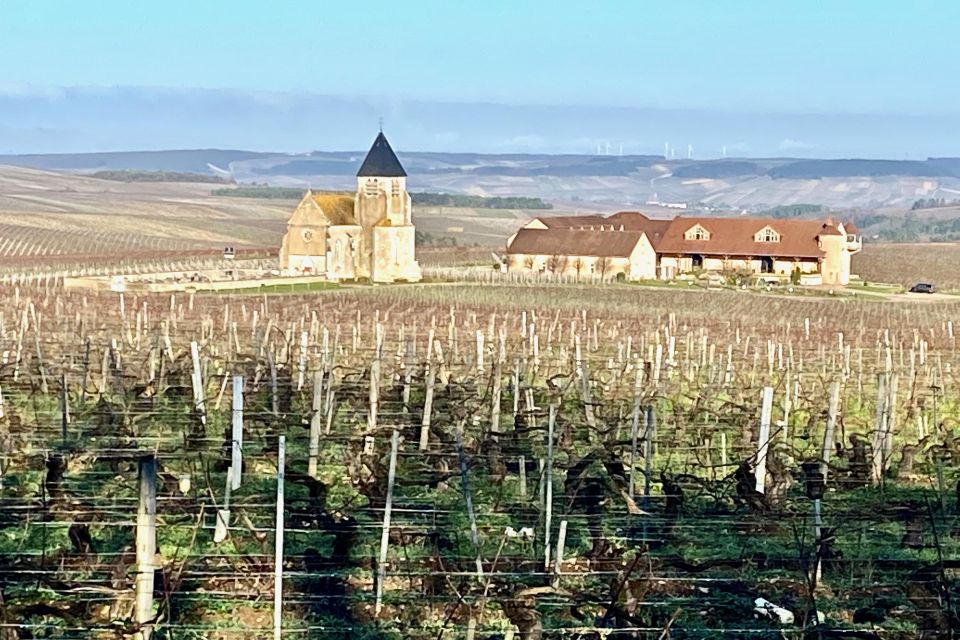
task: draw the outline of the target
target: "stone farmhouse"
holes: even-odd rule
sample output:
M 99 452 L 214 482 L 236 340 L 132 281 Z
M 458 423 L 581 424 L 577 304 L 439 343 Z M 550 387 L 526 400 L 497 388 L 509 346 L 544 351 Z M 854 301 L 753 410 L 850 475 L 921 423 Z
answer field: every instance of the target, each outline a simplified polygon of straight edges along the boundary
M 670 279 L 698 273 L 750 272 L 774 279 L 787 279 L 798 269 L 804 284 L 848 285 L 851 275 L 851 256 L 862 250 L 862 242 L 853 225 L 826 220 L 801 220 L 742 218 L 678 217 L 671 219 L 652 219 L 639 212 L 622 212 L 607 216 L 536 217 L 508 240 L 506 255 L 507 268 L 516 271 L 547 272 L 569 275 L 596 275 L 608 279 Z
M 406 173 L 381 130 L 357 173 L 357 186 L 355 194 L 315 193 L 308 190 L 288 221 L 280 252 L 280 269 L 286 275 L 321 275 L 332 281 L 362 279 L 383 283 L 402 281 L 414 282 L 421 280 L 421 270 L 415 255 L 415 229 L 412 219 L 412 203 L 406 188 Z

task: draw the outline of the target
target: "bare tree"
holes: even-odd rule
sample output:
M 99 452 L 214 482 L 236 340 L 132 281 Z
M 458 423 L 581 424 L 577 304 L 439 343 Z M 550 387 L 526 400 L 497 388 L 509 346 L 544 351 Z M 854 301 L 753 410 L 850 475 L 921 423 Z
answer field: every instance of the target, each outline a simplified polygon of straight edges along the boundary
M 578 280 L 579 282 L 581 273 L 585 265 L 583 261 L 580 257 L 574 259 L 572 266 L 576 273 L 577 282 Z
M 568 259 L 567 256 L 553 255 L 547 261 L 546 267 L 551 273 L 558 274 L 563 273 L 566 269 Z
M 603 256 L 598 259 L 596 266 L 600 274 L 601 280 L 605 280 L 607 272 L 610 267 L 610 260 L 608 256 Z

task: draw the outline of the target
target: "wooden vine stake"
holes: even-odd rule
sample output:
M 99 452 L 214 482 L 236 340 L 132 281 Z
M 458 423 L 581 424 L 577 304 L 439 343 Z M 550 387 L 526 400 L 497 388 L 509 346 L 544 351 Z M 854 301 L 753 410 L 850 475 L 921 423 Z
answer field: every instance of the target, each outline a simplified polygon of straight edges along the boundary
M 217 519 L 215 524 L 214 541 L 215 544 L 221 544 L 227 537 L 230 520 L 230 502 L 232 478 L 233 476 L 232 471 L 233 467 L 229 467 L 227 471 L 223 504 L 221 508 L 217 510 Z
M 544 542 L 544 565 L 545 571 L 549 571 L 550 566 L 551 546 L 552 511 L 553 495 L 552 478 L 553 456 L 554 432 L 557 408 L 555 404 L 550 403 L 549 408 L 547 439 L 547 457 L 542 476 L 544 480 L 544 505 L 545 509 Z
M 559 530 L 555 556 L 553 586 L 555 588 L 559 588 L 559 580 L 562 573 L 562 567 L 565 543 L 567 532 L 567 520 L 561 520 Z
M 635 492 L 635 478 L 639 419 L 641 408 L 641 402 L 640 389 L 642 377 L 642 368 L 638 368 L 634 390 L 633 407 L 631 426 L 631 447 L 630 458 L 629 481 L 629 497 L 633 500 Z
M 762 392 L 761 407 L 760 428 L 758 442 L 757 460 L 755 470 L 756 490 L 761 493 L 765 493 L 765 485 L 767 454 L 770 436 L 770 431 L 773 396 L 773 387 L 765 386 Z
M 274 598 L 274 640 L 281 640 L 282 626 L 282 589 L 284 534 L 284 505 L 285 451 L 285 436 L 279 436 L 278 453 L 277 486 L 275 536 Z
M 821 463 L 821 471 L 826 482 L 829 471 L 829 463 L 834 447 L 835 431 L 839 413 L 840 395 L 840 384 L 836 381 L 830 384 L 829 391 L 828 417 L 826 425 L 822 450 Z
M 243 424 L 243 409 L 244 401 L 243 397 L 244 379 L 242 375 L 234 375 L 232 390 L 232 426 L 231 449 L 231 470 L 230 483 L 233 490 L 237 489 L 241 486 L 242 468 Z
M 645 409 L 645 424 L 643 446 L 643 450 L 645 462 L 644 497 L 644 510 L 649 508 L 649 498 L 651 491 L 651 486 L 653 470 L 653 461 L 654 439 L 656 436 L 656 417 L 654 406 L 648 405 Z
M 393 497 L 399 440 L 399 430 L 394 430 L 391 437 L 391 443 L 390 458 L 388 470 L 387 490 L 384 511 L 381 537 L 377 569 L 375 615 L 379 615 L 382 609 L 382 601 L 386 571 L 386 561 L 389 542 L 389 536 Z
M 320 438 L 321 424 L 324 419 L 324 413 L 322 408 L 323 388 L 323 370 L 318 370 L 314 373 L 311 417 L 308 456 L 308 475 L 316 480 L 318 471 L 319 440 Z
M 136 551 L 137 563 L 135 609 L 135 621 L 139 627 L 135 640 L 151 640 L 153 629 L 153 602 L 156 543 L 156 481 L 157 465 L 155 457 L 151 454 L 139 458 L 139 503 L 136 530 Z
M 60 400 L 61 410 L 61 436 L 62 442 L 65 446 L 68 436 L 68 427 L 70 420 L 69 395 L 68 394 L 66 373 L 61 374 L 61 396 Z
M 476 559 L 475 557 L 477 579 L 483 579 L 483 565 L 478 531 L 472 497 L 469 486 L 468 469 L 468 465 L 466 455 L 463 444 L 463 423 L 461 422 L 457 427 L 455 434 L 461 478 L 461 482 L 467 511 L 470 524 L 470 536 L 476 552 Z
M 429 433 L 431 422 L 432 409 L 436 376 L 436 367 L 433 360 L 433 340 L 434 330 L 430 329 L 427 350 L 427 375 L 424 405 L 419 444 L 419 451 L 426 451 L 429 441 Z
M 307 331 L 301 331 L 298 360 L 298 382 L 297 389 L 298 391 L 302 390 L 304 384 L 306 371 L 309 335 Z
M 196 341 L 191 341 L 192 373 L 191 380 L 195 407 L 200 417 L 201 424 L 206 425 L 206 419 L 205 406 L 198 344 Z
M 378 323 L 377 328 L 376 344 L 374 357 L 370 367 L 369 400 L 368 430 L 372 432 L 376 429 L 378 422 L 379 403 L 380 393 L 380 383 L 382 348 L 382 334 L 380 325 Z

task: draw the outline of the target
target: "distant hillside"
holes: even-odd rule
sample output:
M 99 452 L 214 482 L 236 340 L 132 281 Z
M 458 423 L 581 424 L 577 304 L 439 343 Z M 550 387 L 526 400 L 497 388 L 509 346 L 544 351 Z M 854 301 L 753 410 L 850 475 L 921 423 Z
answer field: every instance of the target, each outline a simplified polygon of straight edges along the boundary
M 655 203 L 685 206 L 688 211 L 728 213 L 753 212 L 800 204 L 819 205 L 829 210 L 894 208 L 908 210 L 916 200 L 953 200 L 960 194 L 960 158 L 941 157 L 918 160 L 857 159 L 823 160 L 780 158 L 669 159 L 648 155 L 583 155 L 444 153 L 399 151 L 412 191 L 501 198 L 529 197 L 548 202 L 582 203 L 584 210 L 645 207 Z M 90 173 L 108 171 L 156 171 L 213 175 L 242 184 L 254 183 L 300 190 L 309 187 L 325 190 L 353 189 L 355 175 L 365 151 L 317 151 L 295 154 L 210 149 L 172 151 L 0 156 L 0 164 Z
M 125 170 L 94 171 L 89 177 L 122 182 L 176 182 L 230 184 L 234 181 L 227 178 L 213 175 L 188 172 L 161 171 Z
M 913 176 L 920 177 L 960 176 L 960 166 L 954 168 L 949 165 L 926 161 L 873 160 L 855 159 L 845 159 L 843 160 L 807 160 L 794 162 L 771 170 L 767 174 L 775 178 L 817 179 L 827 177 Z
M 535 210 L 548 210 L 554 207 L 540 198 L 522 197 L 491 197 L 423 192 L 410 192 L 413 204 L 432 207 L 469 208 L 504 210 L 520 209 Z M 301 199 L 306 190 L 298 188 L 259 186 L 242 186 L 240 187 L 215 189 L 210 194 L 214 196 L 236 197 L 269 199 Z
M 169 171 L 203 173 L 213 173 L 208 165 L 225 167 L 233 162 L 273 156 L 277 154 L 232 150 L 202 149 L 196 150 L 143 151 L 64 154 L 0 155 L 0 165 L 9 165 L 51 170 L 86 171 L 99 170 L 126 170 Z

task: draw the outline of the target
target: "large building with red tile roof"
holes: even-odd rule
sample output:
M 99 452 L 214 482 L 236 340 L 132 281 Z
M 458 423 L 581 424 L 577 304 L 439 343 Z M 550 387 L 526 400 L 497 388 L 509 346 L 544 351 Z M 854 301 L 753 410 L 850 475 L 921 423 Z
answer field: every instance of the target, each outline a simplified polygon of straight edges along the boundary
M 798 220 L 747 218 L 676 217 L 672 219 L 653 219 L 639 212 L 622 212 L 607 216 L 536 217 L 508 240 L 507 262 L 509 269 L 597 275 L 605 278 L 642 279 L 671 279 L 688 274 L 707 272 L 746 272 L 786 278 L 798 270 L 805 281 L 833 285 L 849 284 L 851 256 L 861 250 L 861 240 L 852 225 L 827 220 Z

